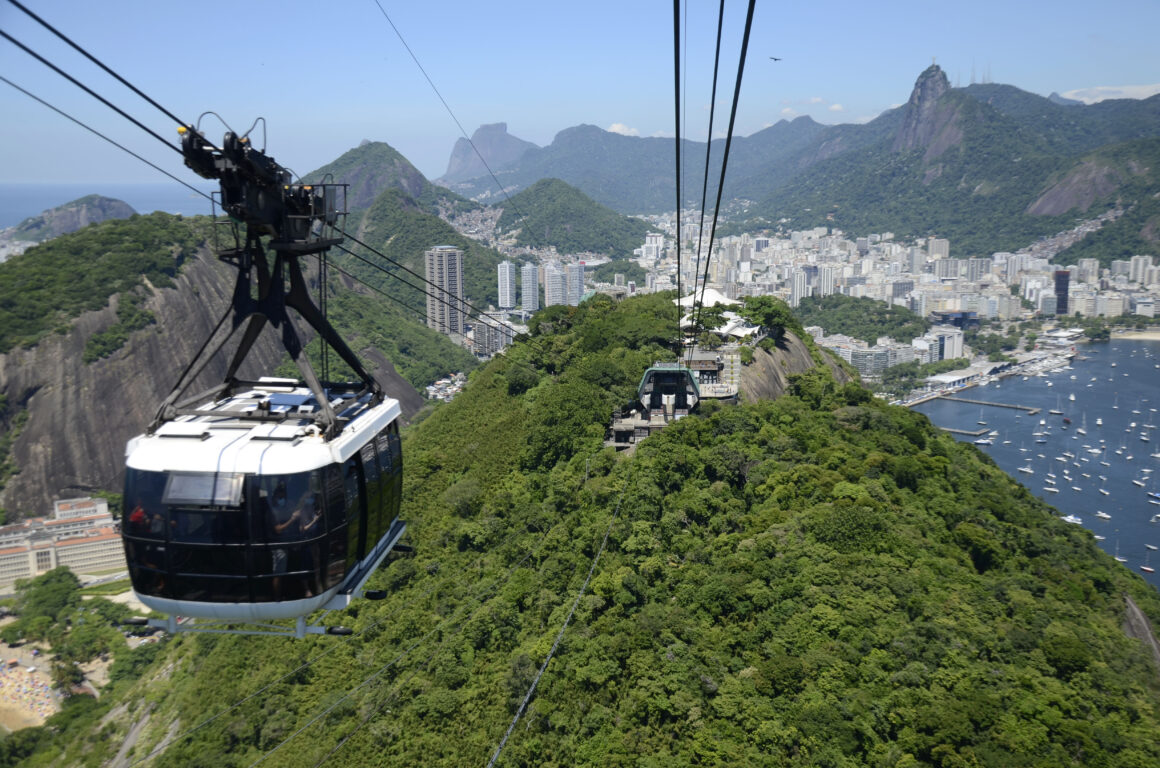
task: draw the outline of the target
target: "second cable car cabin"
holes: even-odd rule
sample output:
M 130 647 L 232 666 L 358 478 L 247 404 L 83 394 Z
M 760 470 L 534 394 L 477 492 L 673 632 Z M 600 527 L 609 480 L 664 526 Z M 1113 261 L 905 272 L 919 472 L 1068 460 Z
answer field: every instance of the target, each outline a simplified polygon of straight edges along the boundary
M 250 389 L 203 407 L 204 415 L 188 415 L 161 425 L 155 432 L 137 437 L 127 445 L 126 514 L 122 530 L 135 593 L 148 608 L 170 615 L 214 619 L 224 623 L 258 623 L 302 617 L 319 610 L 345 608 L 366 578 L 395 545 L 405 528 L 398 518 L 402 487 L 402 461 L 398 429 L 399 403 L 389 398 L 374 406 L 362 398 L 340 415 L 350 420 L 340 435 L 326 442 L 312 422 L 294 416 L 318 410 L 312 392 L 290 380 L 263 379 Z M 256 410 L 285 415 L 281 422 L 251 421 L 245 417 Z
M 695 409 L 700 400 L 700 389 L 695 375 L 690 369 L 676 362 L 657 362 L 642 375 L 637 394 L 637 405 L 626 414 L 615 413 L 604 444 L 619 450 L 627 449 L 654 433 L 661 431 L 670 422 L 687 415 Z

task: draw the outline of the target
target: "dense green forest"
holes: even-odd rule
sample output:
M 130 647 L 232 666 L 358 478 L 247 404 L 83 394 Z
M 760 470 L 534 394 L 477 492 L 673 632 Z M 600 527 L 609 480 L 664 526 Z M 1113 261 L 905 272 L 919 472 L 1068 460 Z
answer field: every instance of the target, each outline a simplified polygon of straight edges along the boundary
M 156 287 L 168 287 L 184 262 L 204 243 L 208 230 L 208 220 L 201 217 L 188 219 L 163 213 L 155 213 L 122 220 L 105 221 L 36 246 L 0 265 L 0 354 L 18 346 L 31 346 L 48 333 L 66 329 L 71 320 L 86 311 L 98 310 L 106 306 L 110 295 L 120 292 L 129 293 L 146 279 Z
M 474 355 L 454 343 L 447 337 L 423 325 L 420 318 L 377 296 L 367 296 L 348 290 L 334 291 L 327 304 L 328 318 L 354 352 L 370 347 L 382 353 L 400 375 L 421 393 L 427 385 L 450 373 L 470 371 L 478 364 Z M 355 376 L 333 351 L 329 355 L 331 378 L 335 380 L 355 380 Z M 315 370 L 321 370 L 320 340 L 316 337 L 306 347 L 307 354 Z M 288 356 L 275 375 L 297 378 L 301 375 Z M 364 360 L 364 367 L 374 368 Z
M 804 326 L 821 326 L 827 334 L 842 334 L 862 340 L 873 346 L 879 336 L 887 336 L 904 343 L 921 336 L 930 329 L 930 323 L 907 308 L 864 297 L 858 298 L 837 294 L 824 297 L 805 297 L 795 312 Z
M 590 252 L 623 259 L 632 258 L 633 250 L 643 245 L 645 236 L 652 228 L 641 220 L 626 217 L 596 203 L 577 189 L 557 179 L 542 179 L 501 205 L 503 212 L 496 225 L 499 231 L 519 231 L 516 244 L 539 248 L 555 246 L 562 255 Z
M 387 563 L 371 582 L 389 595 L 332 618 L 356 630 L 350 638 L 177 637 L 153 660 L 122 651 L 117 661 L 141 676 L 2 742 L 9 761 L 29 766 L 99 765 L 119 750 L 132 723 L 144 721 L 128 759 L 166 766 L 481 765 L 493 754 L 550 651 L 554 654 L 498 765 L 1154 766 L 1160 762 L 1160 672 L 1141 644 L 1121 630 L 1126 594 L 1160 621 L 1160 595 L 1097 548 L 1087 531 L 1069 526 L 972 446 L 938 433 L 923 415 L 880 403 L 858 384 L 837 385 L 824 367 L 792 377 L 789 393 L 775 401 L 706 408 L 643 442 L 631 457 L 601 447 L 606 422 L 653 360 L 673 356 L 666 344 L 678 317 L 669 295 L 615 302 L 599 296 L 578 307 L 553 307 L 537 315 L 527 339 L 471 374 L 468 389 L 407 432 L 404 514 L 413 555 Z

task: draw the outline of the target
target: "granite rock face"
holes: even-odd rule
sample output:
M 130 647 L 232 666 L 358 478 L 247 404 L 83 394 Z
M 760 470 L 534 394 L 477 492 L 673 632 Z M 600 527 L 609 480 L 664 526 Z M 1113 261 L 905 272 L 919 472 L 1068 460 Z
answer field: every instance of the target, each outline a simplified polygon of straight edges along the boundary
M 64 333 L 48 336 L 32 349 L 17 349 L 0 356 L 0 393 L 8 397 L 8 418 L 26 408 L 28 418 L 11 450 L 11 460 L 20 471 L 9 479 L 0 499 L 10 518 L 48 514 L 53 499 L 84 495 L 94 490 L 119 491 L 123 483 L 124 450 L 127 440 L 142 431 L 229 304 L 236 271 L 203 250 L 177 275 L 175 288 L 158 289 L 151 286 L 146 306 L 157 319 L 156 324 L 133 334 L 125 346 L 107 358 L 87 364 L 81 362 L 86 340 L 116 322 L 116 295 L 107 308 L 79 316 Z M 377 369 L 372 371 L 389 395 L 399 398 L 405 418 L 416 413 L 424 400 L 380 354 L 371 360 Z M 242 378 L 269 375 L 285 356 L 278 338 L 267 328 L 256 344 L 239 374 Z M 197 393 L 218 382 L 228 363 L 221 353 L 187 392 Z M 349 340 L 355 352 L 361 352 L 357 340 Z
M 795 335 L 787 331 L 781 343 L 772 353 L 759 348 L 755 349 L 753 363 L 742 368 L 741 393 L 743 401 L 750 402 L 765 399 L 776 399 L 787 390 L 790 375 L 803 373 L 815 367 L 816 363 L 810 353 L 810 349 Z M 826 354 L 825 361 L 838 383 L 843 384 L 852 380 L 849 374 Z

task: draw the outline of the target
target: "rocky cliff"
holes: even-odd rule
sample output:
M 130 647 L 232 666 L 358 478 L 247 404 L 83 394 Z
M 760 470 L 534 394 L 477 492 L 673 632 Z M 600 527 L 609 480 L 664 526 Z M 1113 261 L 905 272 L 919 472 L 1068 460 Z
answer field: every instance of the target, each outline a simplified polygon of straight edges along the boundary
M 808 346 L 795 335 L 787 331 L 782 341 L 774 351 L 767 351 L 760 348 L 754 349 L 754 362 L 742 368 L 741 396 L 744 401 L 751 402 L 763 399 L 775 399 L 784 393 L 789 383 L 789 376 L 805 372 L 815 367 L 816 363 Z M 838 383 L 845 383 L 854 379 L 830 355 L 823 353 L 823 357 Z
M 518 161 L 528 150 L 537 147 L 533 143 L 522 140 L 508 133 L 506 123 L 494 123 L 480 126 L 473 134 L 470 141 L 462 138 L 456 141 L 444 176 L 436 183 L 447 184 L 467 180 L 487 175 L 489 170 L 496 171 Z
M 952 89 L 944 72 L 935 64 L 922 72 L 916 82 L 904 111 L 903 123 L 896 135 L 892 148 L 896 152 L 918 149 L 925 149 L 924 160 L 928 162 L 936 159 L 951 147 L 960 143 L 964 137 L 962 127 L 958 124 L 959 116 L 955 104 L 942 99 Z
M 116 322 L 116 295 L 105 309 L 80 315 L 64 332 L 48 336 L 31 349 L 17 349 L 0 356 L 0 393 L 8 399 L 8 419 L 17 411 L 27 409 L 27 422 L 13 445 L 10 459 L 20 472 L 9 479 L 0 500 L 10 517 L 46 514 L 53 500 L 98 490 L 120 491 L 125 442 L 144 428 L 188 361 L 192 358 L 228 304 L 236 272 L 203 250 L 177 275 L 175 289 L 151 289 L 145 306 L 157 317 L 157 323 L 132 335 L 126 346 L 107 358 L 85 365 L 81 361 L 87 339 Z M 412 415 L 422 404 L 422 398 L 381 356 L 367 355 L 377 369 L 373 372 L 389 394 L 400 399 L 405 417 Z M 267 331 L 255 346 L 241 373 L 245 378 L 268 374 L 283 360 L 284 353 L 274 334 Z M 226 367 L 226 359 L 220 354 L 189 392 L 200 391 L 218 379 Z M 351 340 L 352 346 L 359 353 L 358 340 Z

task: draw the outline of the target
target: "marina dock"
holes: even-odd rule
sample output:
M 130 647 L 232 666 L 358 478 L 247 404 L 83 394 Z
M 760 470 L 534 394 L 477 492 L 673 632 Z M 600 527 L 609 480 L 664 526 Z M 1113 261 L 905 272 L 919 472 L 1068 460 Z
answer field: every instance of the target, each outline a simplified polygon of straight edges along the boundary
M 947 427 L 938 427 L 940 430 L 951 433 L 973 437 L 980 437 L 991 431 L 991 427 L 986 427 L 976 430 L 965 430 Z
M 1041 412 L 1041 408 L 1014 404 L 1001 403 L 995 402 L 942 395 L 941 398 L 950 401 L 959 402 L 983 406 L 997 407 L 1024 411 L 1030 415 L 1036 415 Z

